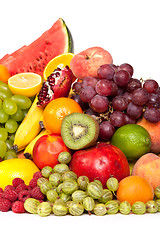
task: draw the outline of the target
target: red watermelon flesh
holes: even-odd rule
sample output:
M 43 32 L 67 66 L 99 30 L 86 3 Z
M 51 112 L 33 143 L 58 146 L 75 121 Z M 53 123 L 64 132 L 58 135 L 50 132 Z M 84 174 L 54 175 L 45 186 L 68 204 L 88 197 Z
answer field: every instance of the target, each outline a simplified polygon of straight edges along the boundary
M 69 52 L 72 52 L 73 48 L 73 44 L 72 37 L 63 19 L 59 18 L 50 29 L 43 33 L 38 39 L 33 42 L 28 46 L 24 46 L 17 50 L 11 54 L 7 54 L 0 60 L 0 64 L 6 66 L 11 74 L 12 75 L 14 75 L 18 73 L 27 72 L 34 72 L 38 74 L 43 75 L 43 71 L 48 62 L 53 58 L 58 55 Z

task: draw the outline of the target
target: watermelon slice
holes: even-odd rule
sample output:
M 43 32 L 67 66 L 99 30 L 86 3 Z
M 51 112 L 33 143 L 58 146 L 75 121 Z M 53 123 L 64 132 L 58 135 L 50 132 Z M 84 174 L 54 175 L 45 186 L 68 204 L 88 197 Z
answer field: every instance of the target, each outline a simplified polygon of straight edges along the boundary
M 38 39 L 33 42 L 28 46 L 24 46 L 19 49 L 11 54 L 7 54 L 0 60 L 0 64 L 6 66 L 11 74 L 12 75 L 14 75 L 18 73 L 27 72 L 34 72 L 38 74 L 43 75 L 43 71 L 45 67 L 50 60 L 56 56 L 65 53 L 74 51 L 73 50 L 73 42 L 71 34 L 62 18 L 59 18 L 50 29 L 43 33 Z

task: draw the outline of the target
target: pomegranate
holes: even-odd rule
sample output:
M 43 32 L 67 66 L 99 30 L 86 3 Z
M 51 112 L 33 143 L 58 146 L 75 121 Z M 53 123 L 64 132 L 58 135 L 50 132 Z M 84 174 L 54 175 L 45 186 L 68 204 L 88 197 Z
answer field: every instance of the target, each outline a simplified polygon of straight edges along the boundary
M 67 66 L 65 66 L 65 67 L 61 69 L 59 68 L 55 69 L 51 75 L 49 76 L 45 82 L 43 82 L 42 87 L 38 95 L 38 100 L 37 105 L 40 106 L 45 107 L 48 103 L 54 99 L 61 97 L 67 97 L 70 91 L 72 82 L 74 77 L 72 72 L 70 68 Z

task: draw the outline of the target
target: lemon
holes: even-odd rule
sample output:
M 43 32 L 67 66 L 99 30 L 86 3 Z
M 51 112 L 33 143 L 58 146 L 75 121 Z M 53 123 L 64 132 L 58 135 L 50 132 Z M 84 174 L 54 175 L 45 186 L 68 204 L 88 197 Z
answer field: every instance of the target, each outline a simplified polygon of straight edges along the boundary
M 31 97 L 35 95 L 40 91 L 42 84 L 42 77 L 38 74 L 30 72 L 26 73 L 22 73 L 16 74 L 9 78 L 8 81 L 8 86 L 12 93 L 16 95 L 23 95 L 29 97 Z
M 26 185 L 28 185 L 30 181 L 33 177 L 33 174 L 38 171 L 39 171 L 38 167 L 30 160 L 28 159 L 24 159 L 17 158 L 13 159 L 10 159 L 0 162 L 0 186 L 3 190 L 7 185 L 11 185 L 13 179 L 18 177 L 23 179 L 24 180 Z
M 46 66 L 44 70 L 43 75 L 44 79 L 46 80 L 48 76 L 50 76 L 53 71 L 57 68 L 60 67 L 58 68 L 62 68 L 66 66 L 67 64 L 70 68 L 70 62 L 74 55 L 75 54 L 68 52 L 70 53 L 65 53 L 57 56 L 51 60 L 49 62 Z
M 125 155 L 129 161 L 133 161 L 136 160 L 143 155 L 149 152 L 151 147 L 151 138 L 147 130 L 144 128 L 136 124 L 127 124 L 117 129 L 114 134 L 111 140 L 111 144 L 117 146 Z

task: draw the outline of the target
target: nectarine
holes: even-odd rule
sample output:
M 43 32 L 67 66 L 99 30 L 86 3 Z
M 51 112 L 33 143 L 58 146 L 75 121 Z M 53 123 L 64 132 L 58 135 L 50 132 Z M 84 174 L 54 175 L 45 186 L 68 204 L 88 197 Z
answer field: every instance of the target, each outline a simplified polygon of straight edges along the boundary
M 147 153 L 138 159 L 134 166 L 132 170 L 132 175 L 136 175 L 142 177 L 144 177 L 152 186 L 154 188 L 160 185 L 160 157 L 157 155 L 153 153 Z
M 72 59 L 70 63 L 70 67 L 75 77 L 76 77 L 82 80 L 83 79 L 88 76 L 93 77 L 98 77 L 97 73 L 98 67 L 104 64 L 109 64 L 113 63 L 113 60 L 111 54 L 107 51 L 100 47 L 91 47 L 75 55 Z

